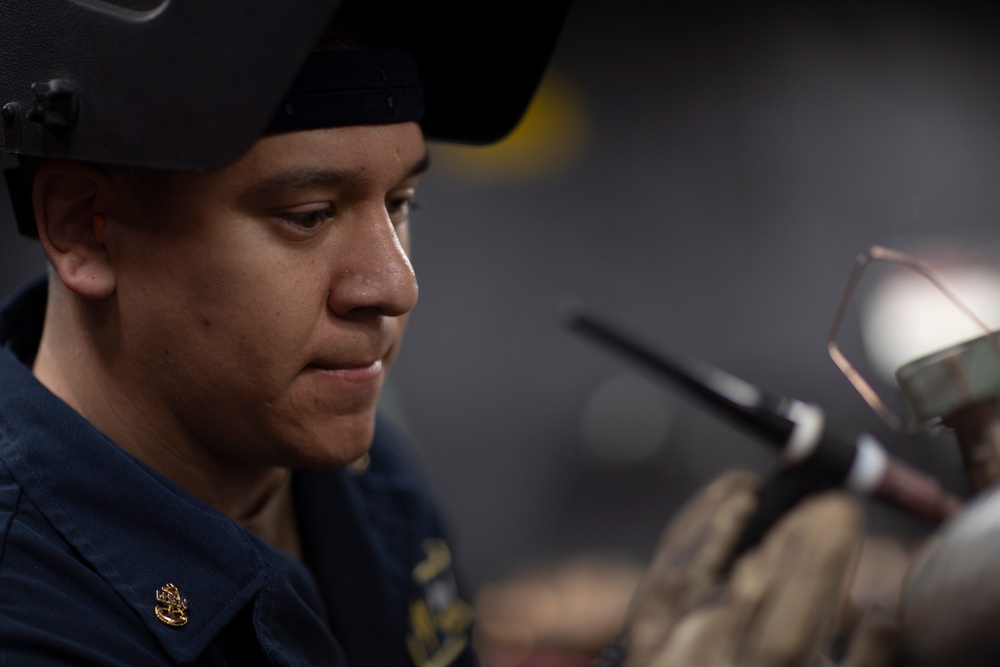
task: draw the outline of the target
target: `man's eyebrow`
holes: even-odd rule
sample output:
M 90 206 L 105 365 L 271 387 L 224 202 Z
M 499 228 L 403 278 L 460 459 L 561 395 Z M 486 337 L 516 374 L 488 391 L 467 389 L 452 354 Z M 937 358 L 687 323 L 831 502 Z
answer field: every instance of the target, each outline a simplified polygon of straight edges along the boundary
M 425 153 L 423 157 L 413 165 L 407 173 L 405 178 L 411 178 L 427 171 L 430 166 L 430 159 L 429 154 Z
M 346 182 L 362 180 L 363 176 L 361 170 L 340 170 L 336 169 L 318 170 L 306 167 L 287 170 L 263 179 L 252 184 L 246 188 L 243 196 L 250 198 L 261 197 L 289 190 L 335 186 Z M 401 180 L 405 180 L 421 174 L 428 170 L 430 165 L 429 155 L 425 153 L 423 157 L 412 165 L 405 173 Z

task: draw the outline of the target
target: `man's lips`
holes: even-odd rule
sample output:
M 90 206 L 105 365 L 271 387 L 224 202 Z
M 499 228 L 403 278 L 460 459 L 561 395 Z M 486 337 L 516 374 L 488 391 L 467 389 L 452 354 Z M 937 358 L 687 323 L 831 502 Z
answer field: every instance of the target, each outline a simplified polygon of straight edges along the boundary
M 329 362 L 316 362 L 305 367 L 307 371 L 325 374 L 347 381 L 361 383 L 370 381 L 379 377 L 383 369 L 382 359 L 378 358 L 373 361 Z

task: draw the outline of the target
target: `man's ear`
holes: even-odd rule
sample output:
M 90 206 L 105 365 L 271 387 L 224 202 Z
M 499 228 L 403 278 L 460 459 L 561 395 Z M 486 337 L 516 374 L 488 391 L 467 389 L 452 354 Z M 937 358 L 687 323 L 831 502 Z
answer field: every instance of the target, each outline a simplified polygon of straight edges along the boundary
M 51 160 L 40 165 L 35 176 L 33 188 L 33 203 L 40 241 L 49 260 L 67 288 L 86 298 L 99 299 L 109 296 L 116 290 L 116 280 L 108 249 L 104 213 L 101 204 L 107 202 L 111 188 L 111 179 L 107 173 L 89 164 L 62 160 Z

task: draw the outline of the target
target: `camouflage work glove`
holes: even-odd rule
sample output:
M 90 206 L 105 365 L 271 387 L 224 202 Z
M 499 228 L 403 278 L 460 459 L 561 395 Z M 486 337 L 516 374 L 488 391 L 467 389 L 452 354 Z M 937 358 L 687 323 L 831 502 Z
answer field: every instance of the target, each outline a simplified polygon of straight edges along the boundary
M 626 629 L 627 648 L 626 667 L 804 667 L 834 664 L 825 657 L 843 612 L 863 538 L 863 519 L 859 503 L 845 493 L 829 492 L 809 498 L 783 517 L 756 547 L 737 560 L 727 574 L 729 558 L 756 506 L 760 481 L 754 474 L 742 471 L 725 472 L 696 495 L 669 525 L 635 598 Z M 854 634 L 844 665 L 851 667 L 889 667 L 895 658 L 896 624 L 890 616 L 868 615 Z

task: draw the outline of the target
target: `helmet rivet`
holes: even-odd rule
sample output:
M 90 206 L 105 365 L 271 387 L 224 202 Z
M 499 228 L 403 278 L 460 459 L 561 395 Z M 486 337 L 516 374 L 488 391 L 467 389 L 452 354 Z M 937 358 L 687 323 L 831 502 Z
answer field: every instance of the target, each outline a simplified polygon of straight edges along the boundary
M 76 123 L 79 109 L 78 99 L 74 86 L 68 81 L 64 79 L 54 79 L 47 82 L 37 82 L 31 85 L 31 89 L 35 96 L 34 104 L 27 114 L 28 120 L 40 123 L 54 130 L 67 130 Z

